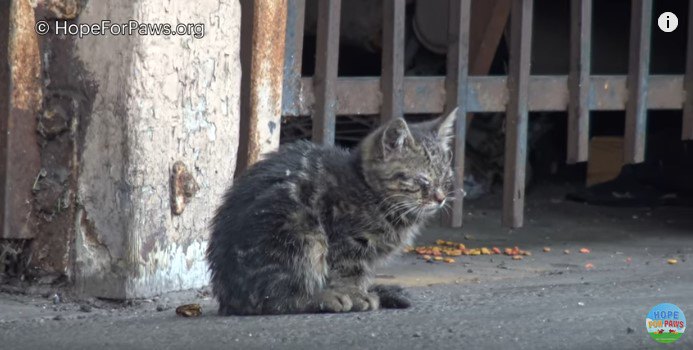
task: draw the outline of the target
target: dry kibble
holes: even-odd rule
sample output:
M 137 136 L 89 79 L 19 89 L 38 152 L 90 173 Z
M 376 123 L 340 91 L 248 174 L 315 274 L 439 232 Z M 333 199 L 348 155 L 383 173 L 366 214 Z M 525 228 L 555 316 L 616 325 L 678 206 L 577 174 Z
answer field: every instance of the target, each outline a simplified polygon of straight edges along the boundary
M 457 248 L 463 251 L 466 250 L 466 246 L 464 244 L 460 243 L 457 246 Z
M 446 241 L 439 239 L 434 242 L 438 245 L 443 245 L 447 242 Z
M 202 311 L 201 306 L 198 304 L 185 304 L 187 305 L 182 305 L 176 308 L 176 314 L 180 316 L 187 317 L 197 317 L 201 315 Z
M 442 261 L 445 259 L 441 256 L 435 256 L 433 259 L 436 261 Z
M 565 255 L 566 254 L 570 254 L 570 250 L 567 249 L 563 251 Z
M 477 248 L 475 248 L 470 250 L 469 255 L 476 256 L 481 255 L 481 250 Z
M 519 255 L 513 255 L 512 258 L 514 260 L 522 260 L 523 258 L 523 256 Z
M 530 256 L 533 254 L 529 251 L 522 251 L 522 255 L 529 256 Z
M 433 258 L 429 255 L 423 255 L 422 257 L 425 261 L 429 261 Z
M 462 255 L 462 251 L 458 249 L 453 249 L 448 252 L 448 255 L 453 256 L 458 256 Z
M 493 253 L 496 254 L 501 254 L 501 252 L 499 248 L 497 247 L 493 247 L 492 250 Z
M 543 250 L 545 252 L 550 252 L 551 250 L 551 248 L 549 247 L 544 247 Z
M 480 254 L 487 255 L 491 255 L 491 251 L 486 247 L 482 247 L 480 251 L 482 253 Z
M 668 259 L 667 262 L 668 264 L 673 265 L 677 264 L 678 262 L 678 260 L 676 259 Z
M 578 251 L 580 251 L 580 253 L 585 254 L 589 254 L 590 252 L 591 251 L 587 248 L 582 248 Z
M 594 265 L 592 263 L 588 263 L 586 264 L 585 265 L 585 269 L 590 270 L 594 268 Z
M 456 261 L 452 258 L 445 258 L 444 261 L 446 263 L 453 263 Z

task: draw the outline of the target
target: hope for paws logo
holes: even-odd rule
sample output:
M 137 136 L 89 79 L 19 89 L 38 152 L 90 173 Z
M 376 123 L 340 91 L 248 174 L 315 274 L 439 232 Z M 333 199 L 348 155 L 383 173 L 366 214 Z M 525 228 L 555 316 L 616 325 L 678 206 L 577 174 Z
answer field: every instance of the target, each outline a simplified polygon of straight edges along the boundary
M 680 308 L 673 304 L 669 303 L 664 303 L 654 306 L 647 315 L 646 322 L 647 331 L 654 340 L 660 343 L 672 343 L 676 341 L 682 336 L 685 331 L 686 325 L 686 320 L 684 314 Z

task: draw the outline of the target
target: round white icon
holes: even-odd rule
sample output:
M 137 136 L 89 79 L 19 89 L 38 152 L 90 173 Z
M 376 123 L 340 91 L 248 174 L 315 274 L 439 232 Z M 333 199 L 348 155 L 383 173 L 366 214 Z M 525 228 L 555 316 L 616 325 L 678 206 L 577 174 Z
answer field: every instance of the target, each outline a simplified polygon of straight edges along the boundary
M 663 12 L 659 17 L 657 22 L 660 29 L 664 32 L 673 32 L 678 26 L 678 19 L 674 13 L 670 12 Z

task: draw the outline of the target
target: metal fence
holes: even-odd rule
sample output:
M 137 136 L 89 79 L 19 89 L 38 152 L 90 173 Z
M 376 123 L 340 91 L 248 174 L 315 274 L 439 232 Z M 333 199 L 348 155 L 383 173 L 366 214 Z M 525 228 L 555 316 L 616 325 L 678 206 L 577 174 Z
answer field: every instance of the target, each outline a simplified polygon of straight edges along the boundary
M 286 116 L 311 115 L 313 120 L 312 138 L 315 142 L 330 144 L 334 142 L 336 115 L 381 115 L 385 118 L 401 116 L 408 113 L 441 113 L 459 106 L 458 119 L 472 112 L 506 112 L 506 126 L 503 210 L 503 224 L 512 227 L 522 227 L 525 196 L 525 167 L 527 156 L 528 111 L 568 111 L 567 159 L 569 163 L 585 162 L 588 158 L 590 111 L 626 110 L 624 159 L 628 163 L 638 163 L 644 161 L 647 111 L 658 109 L 683 109 L 683 140 L 693 140 L 693 98 L 685 98 L 685 91 L 693 91 L 693 24 L 688 27 L 686 75 L 649 76 L 650 41 L 652 24 L 652 0 L 632 0 L 628 75 L 590 76 L 592 12 L 592 0 L 571 0 L 570 71 L 568 76 L 530 76 L 533 0 L 511 0 L 508 76 L 468 76 L 471 0 L 451 0 L 450 5 L 446 76 L 424 77 L 404 76 L 404 25 L 406 0 L 383 0 L 383 36 L 382 73 L 380 77 L 338 77 L 339 37 L 341 0 L 319 0 L 315 75 L 311 77 L 301 76 L 305 6 L 305 0 L 288 0 L 282 114 Z M 455 129 L 454 162 L 456 190 L 463 189 L 466 122 L 458 122 Z M 454 227 L 462 226 L 463 210 L 462 197 L 457 196 L 447 223 Z M 689 5 L 689 23 L 693 22 L 693 6 Z

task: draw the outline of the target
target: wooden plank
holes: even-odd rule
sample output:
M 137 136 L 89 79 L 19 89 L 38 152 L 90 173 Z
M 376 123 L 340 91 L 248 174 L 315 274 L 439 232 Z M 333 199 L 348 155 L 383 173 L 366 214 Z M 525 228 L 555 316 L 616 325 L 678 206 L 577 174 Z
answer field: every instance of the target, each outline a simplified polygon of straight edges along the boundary
M 571 0 L 570 69 L 569 80 L 570 98 L 568 110 L 568 125 L 567 164 L 587 161 L 589 146 L 589 120 L 590 116 L 589 105 L 591 54 L 592 0 Z
M 632 0 L 630 33 L 628 87 L 628 99 L 626 109 L 626 120 L 624 140 L 625 163 L 639 163 L 644 161 L 646 138 L 648 81 L 650 54 L 650 34 L 652 14 L 652 0 Z
M 523 223 L 523 219 L 527 144 L 528 110 L 531 46 L 533 0 L 513 0 L 511 12 L 511 32 L 509 56 L 508 94 L 509 98 L 506 115 L 505 132 L 505 156 L 503 198 L 503 224 L 512 228 L 521 227 Z
M 686 94 L 683 110 L 683 115 L 682 136 L 683 140 L 693 140 L 693 2 L 689 2 L 688 22 L 686 64 L 686 73 L 684 83 L 684 87 Z
M 380 90 L 380 79 L 376 77 L 346 77 L 337 79 L 336 89 L 337 99 L 336 115 L 379 115 L 381 103 Z M 446 98 L 444 77 L 404 77 L 404 114 L 424 113 L 431 114 L 439 114 L 444 111 Z M 505 76 L 468 76 L 467 112 L 504 112 L 508 101 L 507 80 Z M 531 76 L 529 84 L 529 111 L 567 111 L 569 96 L 567 76 Z M 589 109 L 593 111 L 625 111 L 627 95 L 626 81 L 627 76 L 590 76 Z M 651 110 L 679 110 L 684 103 L 683 75 L 652 75 L 649 79 L 649 88 L 647 107 Z M 313 78 L 306 77 L 301 79 L 300 102 L 296 110 L 284 111 L 284 115 L 291 116 L 312 115 L 315 104 Z
M 463 222 L 464 172 L 466 133 L 466 119 L 468 74 L 471 6 L 471 0 L 461 0 L 457 1 L 450 1 L 450 7 L 448 25 L 447 75 L 445 80 L 446 102 L 445 114 L 457 109 L 457 113 L 455 125 L 455 133 L 453 149 L 454 193 L 449 214 L 444 216 L 444 224 L 450 227 L 461 227 Z
M 474 75 L 480 75 L 487 74 L 491 66 L 510 13 L 511 4 L 511 0 L 486 0 L 484 1 L 473 1 L 471 9 L 472 16 L 470 24 L 470 31 L 471 35 L 469 48 L 470 56 L 469 74 Z
M 305 14 L 305 0 L 288 0 L 285 49 L 284 77 L 282 99 L 282 110 L 295 108 L 298 103 L 301 83 L 302 61 Z
M 339 40 L 340 24 L 341 0 L 323 0 L 318 2 L 318 14 L 316 46 L 316 63 L 314 79 L 315 93 L 315 109 L 313 115 L 312 141 L 317 143 L 324 144 L 333 144 L 334 140 L 336 116 L 336 85 L 338 73 Z
M 405 45 L 405 18 L 406 0 L 384 0 L 383 5 L 383 40 L 381 78 L 382 101 L 381 122 L 384 122 L 392 118 L 398 118 L 403 117 L 403 84 L 405 67 L 404 66 L 405 61 L 404 57 Z

